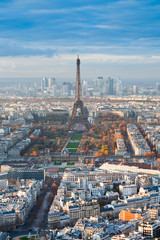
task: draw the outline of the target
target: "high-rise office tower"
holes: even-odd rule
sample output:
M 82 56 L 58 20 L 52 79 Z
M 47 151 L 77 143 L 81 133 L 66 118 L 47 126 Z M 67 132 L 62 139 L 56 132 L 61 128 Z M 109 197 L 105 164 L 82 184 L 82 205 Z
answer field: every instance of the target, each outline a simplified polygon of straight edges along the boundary
M 108 93 L 109 95 L 113 95 L 114 93 L 114 88 L 113 83 L 114 85 L 114 80 L 113 79 L 109 77 L 108 80 Z
M 102 92 L 105 97 L 108 93 L 108 84 L 105 80 L 104 85 L 102 91 Z
M 57 90 L 57 85 L 53 85 L 52 88 L 52 93 L 54 97 L 60 96 L 58 91 Z
M 156 82 L 156 90 L 159 91 L 160 91 L 160 83 L 158 82 Z
M 82 92 L 83 96 L 86 96 L 87 92 L 87 82 L 85 81 L 83 81 L 82 86 Z
M 138 94 L 138 89 L 136 85 L 134 86 L 133 87 L 133 94 L 136 94 L 134 95 Z
M 67 82 L 63 82 L 62 90 L 63 96 L 68 96 L 69 87 L 68 86 Z
M 48 83 L 48 78 L 45 78 L 44 76 L 44 87 L 47 88 L 48 88 L 49 84 L 48 86 L 49 81 Z
M 41 88 L 42 92 L 45 88 L 48 88 L 48 79 L 45 77 L 44 76 L 41 82 Z
M 104 83 L 104 81 L 103 77 L 97 77 L 94 81 L 94 90 L 100 91 L 101 93 Z
M 116 88 L 116 95 L 118 96 L 122 96 L 122 81 L 118 78 L 117 77 Z
M 49 78 L 48 81 L 48 87 L 51 88 L 54 84 L 55 86 L 55 78 Z

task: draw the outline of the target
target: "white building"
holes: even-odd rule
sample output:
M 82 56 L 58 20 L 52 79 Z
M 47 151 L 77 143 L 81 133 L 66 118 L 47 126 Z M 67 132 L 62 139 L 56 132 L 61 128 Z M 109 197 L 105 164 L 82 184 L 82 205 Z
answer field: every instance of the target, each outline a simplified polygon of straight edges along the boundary
M 6 179 L 2 179 L 4 180 L 0 180 L 0 190 L 7 189 L 8 187 L 8 180 Z
M 138 227 L 138 231 L 145 236 L 152 237 L 152 238 L 155 237 L 159 237 L 160 229 L 160 221 L 156 221 L 149 223 L 150 222 L 145 222 L 141 223 Z
M 126 186 L 120 185 L 119 187 L 119 191 L 122 195 L 128 197 L 126 196 L 130 196 L 136 194 L 137 194 L 137 186 L 135 185 L 124 185 Z

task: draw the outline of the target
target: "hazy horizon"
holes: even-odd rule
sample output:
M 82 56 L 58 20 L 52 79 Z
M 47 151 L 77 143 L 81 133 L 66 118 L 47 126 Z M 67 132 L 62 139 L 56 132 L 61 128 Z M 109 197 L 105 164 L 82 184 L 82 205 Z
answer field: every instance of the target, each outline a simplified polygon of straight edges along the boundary
M 25 78 L 21 77 L 23 78 L 0 78 L 0 86 L 8 86 L 22 84 L 27 84 L 27 83 L 31 84 L 38 83 L 40 87 L 41 83 L 42 77 L 32 78 Z M 123 83 L 123 86 L 132 86 L 134 85 L 148 87 L 155 87 L 156 83 L 159 82 L 159 79 L 121 79 Z M 70 82 L 76 83 L 76 76 L 75 78 L 71 77 L 73 78 L 55 78 L 57 83 Z M 92 83 L 95 78 L 88 78 L 86 79 L 81 79 L 81 81 L 87 81 L 88 83 Z M 107 80 L 107 77 L 104 77 L 105 80 Z M 51 76 L 44 76 L 47 77 L 53 77 Z M 112 76 L 107 76 L 110 77 Z M 115 79 L 116 81 L 116 78 Z

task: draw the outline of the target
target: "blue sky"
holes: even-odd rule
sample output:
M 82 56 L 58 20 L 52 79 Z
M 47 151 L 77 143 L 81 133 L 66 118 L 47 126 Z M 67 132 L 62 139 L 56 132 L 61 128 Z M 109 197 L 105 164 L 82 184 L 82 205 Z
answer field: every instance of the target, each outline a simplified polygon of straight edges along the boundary
M 2 77 L 41 77 L 44 75 L 58 77 L 74 77 L 75 71 L 75 58 L 78 53 L 82 60 L 82 73 L 86 78 L 101 75 L 114 77 L 119 76 L 126 79 L 136 78 L 145 79 L 159 78 L 160 74 L 160 4 L 159 0 L 124 0 L 120 1 L 116 0 L 53 0 L 0 0 L 0 73 Z

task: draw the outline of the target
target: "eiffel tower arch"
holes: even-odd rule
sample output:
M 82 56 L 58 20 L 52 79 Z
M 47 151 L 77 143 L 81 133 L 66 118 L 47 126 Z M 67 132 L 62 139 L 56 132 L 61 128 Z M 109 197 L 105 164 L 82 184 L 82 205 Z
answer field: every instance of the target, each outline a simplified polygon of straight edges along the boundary
M 80 60 L 78 55 L 76 63 L 77 67 L 76 80 L 76 97 L 74 103 L 72 114 L 70 118 L 66 127 L 66 130 L 72 130 L 75 126 L 77 124 L 82 124 L 88 131 L 91 127 L 91 126 L 85 114 L 83 102 L 81 99 L 81 89 L 80 72 Z

